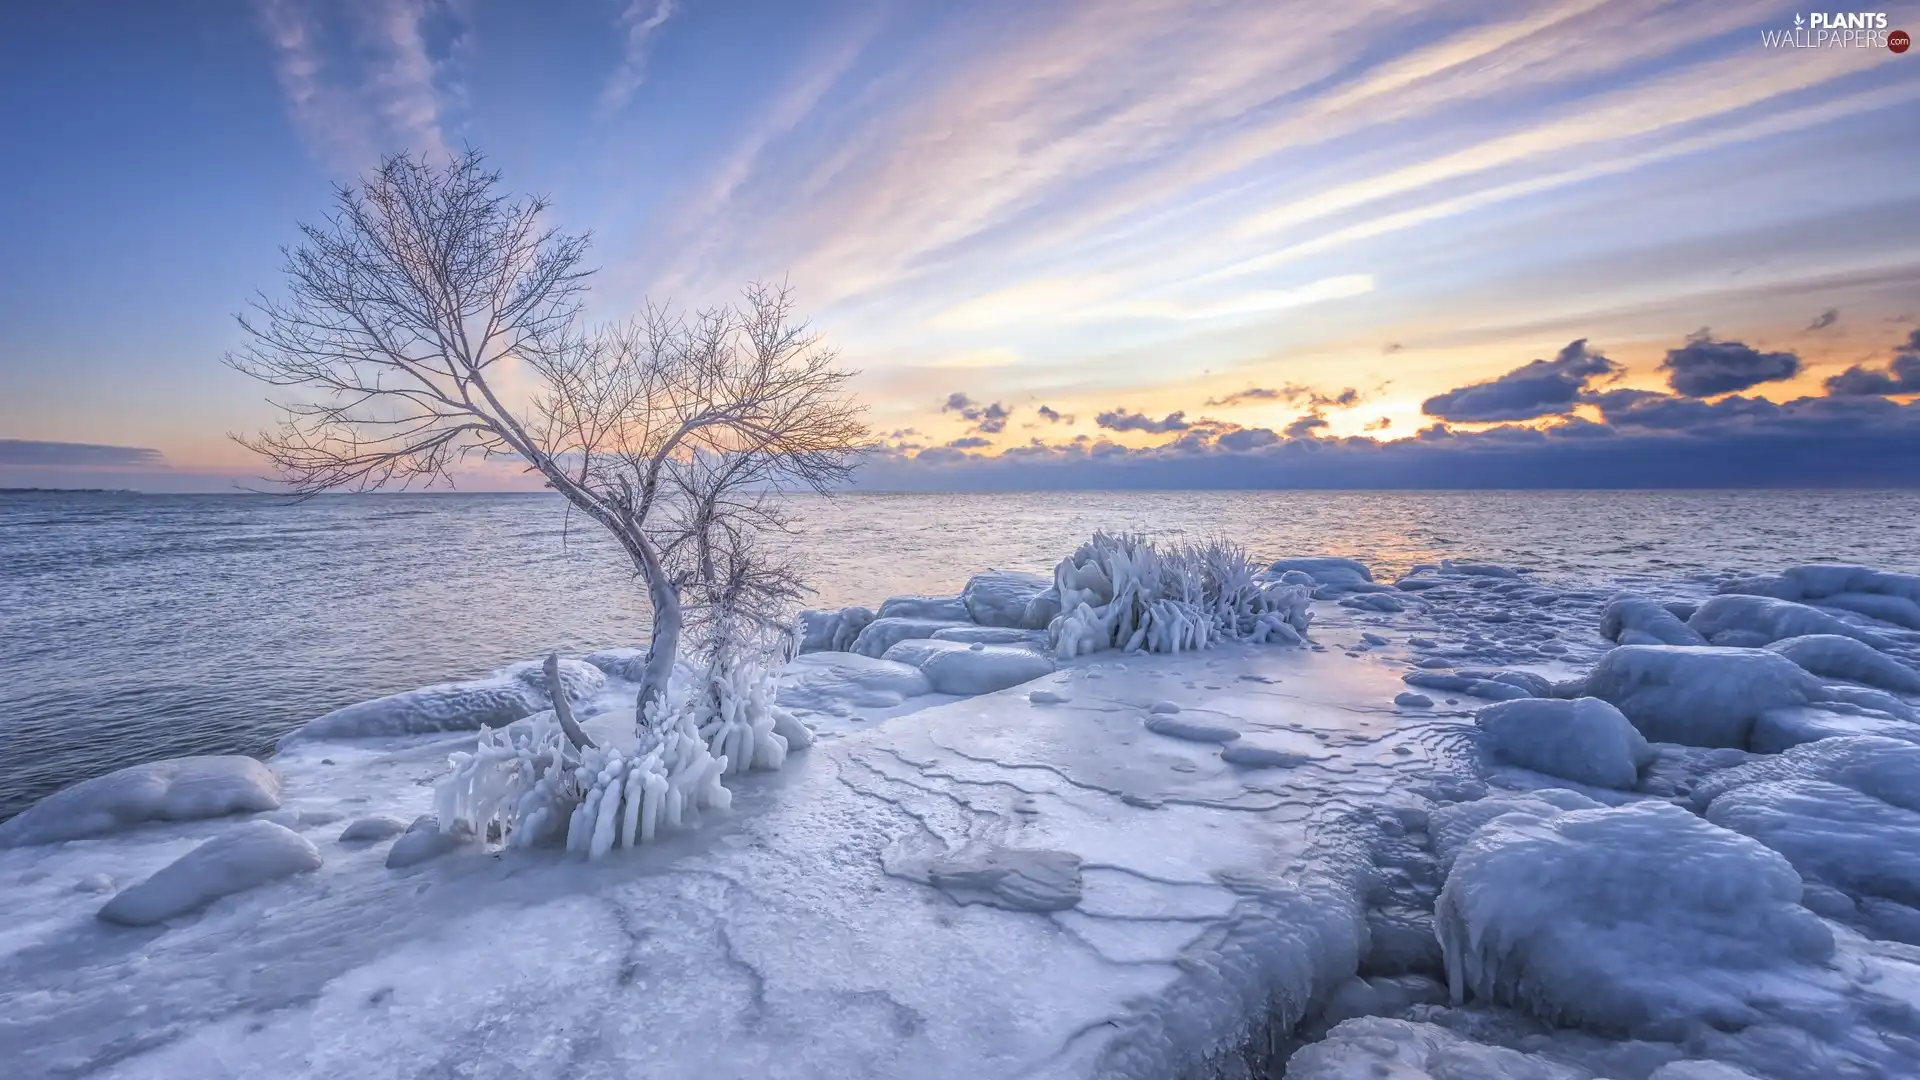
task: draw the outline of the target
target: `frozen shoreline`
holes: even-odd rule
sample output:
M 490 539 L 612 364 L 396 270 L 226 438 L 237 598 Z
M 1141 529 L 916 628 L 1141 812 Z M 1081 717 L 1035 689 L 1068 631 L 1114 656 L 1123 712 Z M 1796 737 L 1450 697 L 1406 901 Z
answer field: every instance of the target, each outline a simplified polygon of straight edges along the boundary
M 781 699 L 819 729 L 820 740 L 781 771 L 738 780 L 734 809 L 652 845 L 589 864 L 551 852 L 458 850 L 409 868 L 388 869 L 386 844 L 337 841 L 346 821 L 384 813 L 403 823 L 432 808 L 431 782 L 471 734 L 289 742 L 275 759 L 281 808 L 263 814 L 321 851 L 324 863 L 148 929 L 108 927 L 93 917 L 105 898 L 235 827 L 233 818 L 154 825 L 56 844 L 0 848 L 0 892 L 12 917 L 0 933 L 0 1048 L 30 1076 L 408 1076 L 457 1064 L 479 1075 L 1122 1076 L 1230 1075 L 1251 1033 L 1371 1012 L 1392 1014 L 1364 1046 L 1337 1032 L 1308 1063 L 1357 1070 L 1386 1044 L 1405 1055 L 1451 1031 L 1535 1054 L 1527 1076 L 1644 1078 L 1679 1058 L 1730 1057 L 1757 1076 L 1873 1075 L 1919 1045 L 1920 949 L 1860 935 L 1882 924 L 1822 893 L 1833 959 L 1769 974 L 1810 1020 L 1795 1030 L 1777 1009 L 1723 1038 L 1619 1039 L 1542 1026 L 1483 999 L 1454 1010 L 1435 998 L 1438 808 L 1492 803 L 1534 788 L 1572 788 L 1593 805 L 1685 800 L 1697 781 L 1748 761 L 1748 753 L 1664 746 L 1627 791 L 1526 771 L 1498 755 L 1472 718 L 1483 705 L 1573 680 L 1613 645 L 1593 635 L 1607 587 L 1537 583 L 1503 568 L 1467 568 L 1391 590 L 1328 573 L 1316 567 L 1312 648 L 1238 644 L 1170 657 L 1097 651 L 1037 680 L 978 697 L 904 693 L 899 671 L 868 659 L 801 658 Z M 1794 724 L 1906 723 L 1869 694 L 1828 707 L 1801 702 Z M 1874 654 L 1905 664 L 1912 630 L 1857 612 L 1845 624 L 1882 639 Z M 582 696 L 604 707 L 586 726 L 611 739 L 626 685 L 616 675 Z M 1447 854 L 1492 867 L 1503 852 L 1483 821 Z M 1667 590 L 1671 603 L 1697 605 L 1721 582 L 1702 580 Z M 1663 623 L 1645 610 L 1617 631 L 1654 634 Z M 1550 825 L 1564 807 L 1528 811 Z

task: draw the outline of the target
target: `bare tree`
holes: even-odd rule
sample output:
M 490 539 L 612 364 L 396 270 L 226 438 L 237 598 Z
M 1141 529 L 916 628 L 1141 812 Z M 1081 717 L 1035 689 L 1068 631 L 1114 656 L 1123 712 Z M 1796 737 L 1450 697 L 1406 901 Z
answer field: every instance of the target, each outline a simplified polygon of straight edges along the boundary
M 804 588 L 791 565 L 769 554 L 763 537 L 788 528 L 781 495 L 797 487 L 824 493 L 848 476 L 868 434 L 833 351 L 795 318 L 788 288 L 750 285 L 741 303 L 681 315 L 651 304 L 631 323 L 590 331 L 581 326 L 588 240 L 542 224 L 545 199 L 507 197 L 478 152 L 470 150 L 440 165 L 407 156 L 389 157 L 362 182 L 337 189 L 335 210 L 324 225 L 302 225 L 303 241 L 285 251 L 286 299 L 257 298 L 239 322 L 249 341 L 226 363 L 288 393 L 273 402 L 283 414 L 278 428 L 238 440 L 266 457 L 292 496 L 453 482 L 452 469 L 466 458 L 514 457 L 617 539 L 649 592 L 653 629 L 639 703 L 641 714 L 666 691 L 689 608 L 721 634 L 772 621 Z

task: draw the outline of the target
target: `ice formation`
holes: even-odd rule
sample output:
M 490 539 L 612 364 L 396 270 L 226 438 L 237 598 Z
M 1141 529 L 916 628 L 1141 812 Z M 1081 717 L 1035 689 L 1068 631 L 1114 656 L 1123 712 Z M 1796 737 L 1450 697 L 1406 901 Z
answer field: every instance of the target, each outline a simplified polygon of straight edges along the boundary
M 876 617 L 872 609 L 854 606 L 836 610 L 809 610 L 800 612 L 801 638 L 799 648 L 801 653 L 828 651 L 835 652 L 851 652 L 860 634 Z
M 1838 737 L 1810 742 L 1705 778 L 1691 793 L 1692 804 L 1711 822 L 1751 837 L 1786 856 L 1804 879 L 1841 893 L 1837 904 L 1829 897 L 1824 913 L 1877 935 L 1920 945 L 1920 745 L 1874 737 Z
M 148 926 L 195 911 L 221 898 L 286 877 L 315 870 L 323 864 L 320 854 L 310 842 L 283 826 L 264 821 L 253 821 L 237 826 L 210 839 L 147 878 L 117 893 L 97 914 L 102 921 L 130 926 Z
M 983 626 L 1043 631 L 1060 612 L 1059 593 L 1048 579 L 1041 575 L 1010 571 L 990 570 L 970 578 L 962 594 L 966 615 Z
M 1457 853 L 1435 914 L 1454 1002 L 1469 992 L 1482 1001 L 1512 1005 L 1549 1021 L 1647 1037 L 1681 1038 L 1705 1028 L 1731 1029 L 1761 1023 L 1804 983 L 1817 983 L 1835 948 L 1831 930 L 1800 904 L 1801 880 L 1786 859 L 1764 846 L 1663 802 L 1644 802 L 1618 808 L 1570 811 L 1544 817 L 1503 815 L 1480 827 Z
M 937 631 L 969 625 L 963 622 L 912 617 L 884 617 L 875 619 L 861 630 L 847 651 L 876 658 L 883 656 L 891 647 L 903 641 L 931 638 Z
M 1652 600 L 1632 594 L 1623 594 L 1611 599 L 1601 613 L 1600 632 L 1606 638 L 1620 644 L 1631 645 L 1636 644 L 1698 646 L 1708 644 L 1702 636 L 1669 608 Z
M 343 710 L 327 743 L 291 739 L 276 758 L 286 805 L 255 824 L 327 851 L 319 872 L 201 906 L 193 924 L 132 936 L 98 930 L 87 895 L 169 872 L 234 829 L 221 820 L 103 830 L 78 843 L 0 848 L 0 982 L 10 990 L 0 1053 L 25 1074 L 404 1076 L 490 1059 L 539 1075 L 1053 1077 L 1371 1076 L 1384 1068 L 1435 1080 L 1749 1080 L 1882 1080 L 1912 1062 L 1920 1031 L 1920 805 L 1914 684 L 1920 580 L 1849 567 L 1802 567 L 1771 578 L 1589 581 L 1464 560 L 1420 568 L 1386 585 L 1352 559 L 1284 559 L 1263 571 L 1229 547 L 1162 547 L 1101 535 L 1047 577 L 993 570 L 958 593 L 801 615 L 801 656 L 778 668 L 684 666 L 644 727 L 630 707 L 645 651 L 607 648 L 559 668 L 593 745 L 562 730 L 535 666 Z M 582 861 L 649 840 L 724 809 L 724 828 L 689 829 L 608 871 Z M 1233 648 L 1236 639 L 1296 639 L 1314 613 L 1314 649 Z M 71 817 L 51 800 L 0 833 Z M 673 1025 L 630 1024 L 635 992 Z M 432 732 L 507 717 L 457 744 Z
M 925 673 L 934 692 L 964 696 L 990 693 L 1037 679 L 1055 670 L 1055 663 L 1043 653 L 1024 647 L 927 639 L 903 641 L 888 650 L 883 659 L 909 664 Z
M 918 619 L 951 623 L 964 623 L 971 619 L 968 606 L 960 597 L 899 596 L 890 598 L 883 602 L 877 613 L 879 619 L 897 618 Z
M 1812 634 L 1779 639 L 1767 644 L 1766 649 L 1781 654 L 1812 674 L 1855 682 L 1902 694 L 1920 694 L 1920 671 L 1852 637 L 1832 634 Z
M 1630 789 L 1638 783 L 1638 771 L 1653 761 L 1655 755 L 1647 741 L 1619 710 L 1599 699 L 1586 697 L 1569 700 L 1532 698 L 1498 703 L 1482 708 L 1475 719 L 1497 757 L 1526 769 L 1600 787 Z
M 1876 648 L 1884 648 L 1891 643 L 1887 637 L 1803 604 L 1766 596 L 1723 594 L 1704 601 L 1686 624 L 1714 645 L 1756 647 L 1786 638 L 1813 635 L 1838 635 L 1852 637 Z
M 1104 649 L 1174 653 L 1205 648 L 1215 640 L 1299 642 L 1311 618 L 1305 587 L 1260 581 L 1244 551 L 1226 542 L 1163 551 L 1142 536 L 1097 534 L 1054 570 L 1062 612 L 1048 627 L 1053 648 L 1060 659 Z
M 261 761 L 238 755 L 182 757 L 132 766 L 62 789 L 0 825 L 0 848 L 51 843 L 100 836 L 154 822 L 180 822 L 279 808 L 282 788 L 278 776 Z
M 1622 646 L 1607 653 L 1583 681 L 1582 693 L 1613 703 L 1649 740 L 1707 747 L 1746 748 L 1755 720 L 1767 709 L 1806 704 L 1825 696 L 1820 682 L 1789 659 L 1761 648 Z
M 1483 1044 L 1430 1023 L 1369 1016 L 1344 1021 L 1330 1031 L 1325 1040 L 1304 1047 L 1288 1061 L 1287 1080 L 1492 1080 L 1594 1080 L 1590 1071 L 1504 1047 Z
M 497 728 L 552 707 L 539 662 L 515 665 L 494 676 L 469 682 L 444 684 L 399 693 L 337 709 L 306 724 L 283 739 L 283 744 L 298 739 L 350 739 Z M 607 677 L 599 667 L 579 661 L 562 661 L 562 679 L 569 699 L 582 700 L 604 687 Z

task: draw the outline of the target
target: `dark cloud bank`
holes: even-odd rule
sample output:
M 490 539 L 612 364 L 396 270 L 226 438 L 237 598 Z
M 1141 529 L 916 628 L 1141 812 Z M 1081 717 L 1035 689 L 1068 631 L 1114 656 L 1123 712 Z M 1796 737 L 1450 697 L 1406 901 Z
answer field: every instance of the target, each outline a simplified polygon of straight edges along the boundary
M 1299 488 L 1316 489 L 1920 487 L 1920 402 L 1902 405 L 1885 395 L 1920 393 L 1920 330 L 1883 367 L 1857 366 L 1827 380 L 1828 396 L 1775 403 L 1733 392 L 1794 376 L 1801 368 L 1799 357 L 1699 335 L 1668 353 L 1662 367 L 1673 393 L 1607 388 L 1620 366 L 1576 340 L 1551 360 L 1537 360 L 1491 380 L 1434 396 L 1422 408 L 1438 421 L 1405 441 L 1313 437 L 1324 422 L 1312 412 L 1281 432 L 1174 414 L 1159 420 L 1123 410 L 1100 414 L 1102 428 L 1176 435 L 1164 445 L 1137 450 L 1086 437 L 1062 447 L 1035 442 L 991 458 L 945 447 L 913 459 L 894 451 L 877 452 L 864 466 L 858 486 L 874 490 L 1171 489 Z M 1460 431 L 1448 424 L 1500 422 L 1482 431 Z M 1539 430 L 1507 422 L 1545 418 L 1551 425 Z M 1583 405 L 1598 411 L 1598 422 L 1573 415 Z

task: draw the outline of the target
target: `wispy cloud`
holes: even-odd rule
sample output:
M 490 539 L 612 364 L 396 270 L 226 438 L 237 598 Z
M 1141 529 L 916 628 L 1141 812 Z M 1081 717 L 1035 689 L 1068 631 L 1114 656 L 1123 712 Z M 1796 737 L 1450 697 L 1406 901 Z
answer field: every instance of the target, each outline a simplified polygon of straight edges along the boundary
M 447 60 L 457 52 L 465 29 L 457 6 L 435 0 L 368 0 L 339 8 L 298 0 L 257 0 L 258 21 L 275 53 L 276 75 L 295 125 L 314 153 L 340 172 L 359 171 L 385 152 L 445 153 L 448 147 L 444 129 L 448 104 L 460 97 L 460 85 L 450 78 Z
M 645 80 L 649 54 L 658 31 L 680 9 L 677 0 L 631 0 L 619 18 L 626 34 L 622 61 L 604 87 L 599 103 L 603 114 L 615 112 L 624 107 Z

